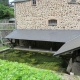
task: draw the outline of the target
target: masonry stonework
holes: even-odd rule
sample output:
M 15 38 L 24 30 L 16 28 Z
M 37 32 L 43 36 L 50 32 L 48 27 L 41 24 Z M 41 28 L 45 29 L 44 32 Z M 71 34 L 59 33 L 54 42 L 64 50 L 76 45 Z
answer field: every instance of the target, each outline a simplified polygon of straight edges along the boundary
M 23 2 L 19 2 L 15 3 L 16 20 L 17 29 L 65 29 L 69 30 L 67 29 L 74 30 L 72 29 L 79 30 L 80 28 L 80 5 L 79 3 L 77 4 L 69 4 L 70 0 L 36 0 L 37 2 L 36 6 L 33 6 L 31 0 L 29 1 Z M 57 26 L 49 26 L 48 24 L 48 20 L 50 20 L 51 19 L 56 19 L 57 21 Z M 78 0 L 76 1 L 78 2 L 80 1 Z

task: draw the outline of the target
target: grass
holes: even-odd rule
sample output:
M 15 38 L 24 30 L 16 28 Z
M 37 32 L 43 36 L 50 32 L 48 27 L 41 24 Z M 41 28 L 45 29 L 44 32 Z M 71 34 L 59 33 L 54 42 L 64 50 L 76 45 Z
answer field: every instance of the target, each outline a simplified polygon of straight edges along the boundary
M 60 58 L 53 57 L 53 54 L 48 53 L 44 53 L 32 52 L 22 51 L 16 50 L 10 49 L 12 50 L 9 50 L 0 54 L 0 59 L 11 61 L 16 62 L 29 64 L 27 65 L 32 66 L 38 68 L 44 69 L 57 71 L 61 71 L 62 73 L 63 69 L 63 60 Z
M 1 60 L 0 61 L 0 80 L 63 80 L 59 77 L 61 76 L 57 74 L 56 73 L 49 70 L 38 69 L 36 68 L 31 67 L 26 64 L 16 62 L 12 62 Z
M 2 46 L 1 45 L 0 50 L 3 50 L 9 47 L 6 46 Z

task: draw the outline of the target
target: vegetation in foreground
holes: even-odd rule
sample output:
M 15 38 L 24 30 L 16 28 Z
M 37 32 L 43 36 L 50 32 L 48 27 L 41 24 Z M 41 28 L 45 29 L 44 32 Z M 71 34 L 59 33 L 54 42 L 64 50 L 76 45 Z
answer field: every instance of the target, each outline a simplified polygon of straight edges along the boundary
M 2 46 L 1 45 L 0 50 L 3 50 L 9 47 L 6 46 Z
M 16 62 L 11 62 L 3 60 L 0 60 L 0 80 L 62 80 L 59 75 L 56 74 L 56 73 L 49 70 L 47 70 L 39 69 L 28 66 L 27 65 L 27 64 L 20 63 Z
M 11 61 L 16 62 L 22 63 L 26 63 L 30 66 L 32 66 L 38 68 L 52 70 L 61 72 L 66 68 L 63 68 L 63 60 L 61 58 L 57 58 L 52 55 L 54 54 L 46 53 L 33 52 L 23 51 L 16 50 L 10 49 L 12 50 L 9 50 L 0 54 L 0 59 Z

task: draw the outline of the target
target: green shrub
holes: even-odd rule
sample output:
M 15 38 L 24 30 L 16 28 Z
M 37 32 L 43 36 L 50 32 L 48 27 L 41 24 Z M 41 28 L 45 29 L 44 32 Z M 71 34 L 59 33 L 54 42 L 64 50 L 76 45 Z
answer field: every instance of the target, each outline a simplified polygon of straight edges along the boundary
M 24 63 L 25 62 L 25 63 L 28 63 L 31 66 L 37 67 L 42 69 L 49 69 L 49 70 L 61 71 L 62 72 L 63 70 L 59 68 L 64 68 L 62 67 L 63 65 L 62 64 L 63 63 L 63 60 L 61 58 L 56 58 L 56 57 L 54 57 L 53 55 L 49 57 L 47 56 L 47 52 L 45 56 L 43 56 L 42 54 L 40 54 L 40 52 L 39 53 L 38 52 L 27 52 L 27 51 L 19 51 L 19 50 L 14 50 L 14 49 L 7 50 L 9 51 L 3 52 L 2 54 L 0 54 L 0 59 L 10 60 L 9 61 L 16 61 L 20 63 Z M 34 65 L 34 64 L 36 64 Z M 62 71 L 61 70 L 62 70 Z
M 25 63 L 25 60 L 23 59 L 18 59 L 18 62 L 23 63 Z
M 8 48 L 7 46 L 1 46 L 0 49 L 1 50 Z
M 50 57 L 51 56 L 53 56 L 53 54 L 49 53 L 45 54 Z
M 28 66 L 25 64 L 20 63 L 16 62 L 10 62 L 2 60 L 0 60 L 0 80 L 62 80 L 60 76 L 56 73 L 49 70 L 47 70 L 39 69 Z
M 33 52 L 32 54 L 35 55 L 37 54 Z
M 26 54 L 27 57 L 30 57 L 34 54 L 29 53 Z
M 31 59 L 31 63 L 33 64 L 37 64 L 39 62 L 35 59 Z
M 14 16 L 14 9 L 11 8 L 2 4 L 0 4 L 0 19 L 9 18 L 15 17 Z
M 14 53 L 17 54 L 21 52 L 19 50 L 15 50 Z
M 42 52 L 40 53 L 45 56 L 47 54 Z

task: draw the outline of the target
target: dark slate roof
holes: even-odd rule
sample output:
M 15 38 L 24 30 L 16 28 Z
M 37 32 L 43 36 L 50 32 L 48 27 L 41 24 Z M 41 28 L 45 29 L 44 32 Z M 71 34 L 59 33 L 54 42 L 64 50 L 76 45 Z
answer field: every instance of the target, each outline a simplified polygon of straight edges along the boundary
M 10 18 L 9 21 L 15 21 L 15 18 Z
M 27 0 L 16 0 L 12 1 L 12 3 L 22 2 L 29 1 Z
M 65 43 L 71 40 L 76 38 L 76 37 L 80 35 L 80 31 L 78 30 L 15 30 L 7 36 L 4 38 L 17 39 L 29 40 L 33 40 L 44 41 L 57 42 L 64 42 Z
M 66 52 L 73 51 L 80 48 L 80 36 L 77 37 L 73 39 L 68 42 L 65 43 L 55 54 L 55 55 L 59 55 Z
M 15 39 L 30 40 L 44 41 L 55 42 L 62 42 L 66 44 L 62 45 L 60 49 L 56 52 L 55 53 L 54 55 L 59 55 L 63 53 L 67 52 L 80 48 L 80 31 L 78 30 L 15 30 L 7 36 L 4 38 Z

